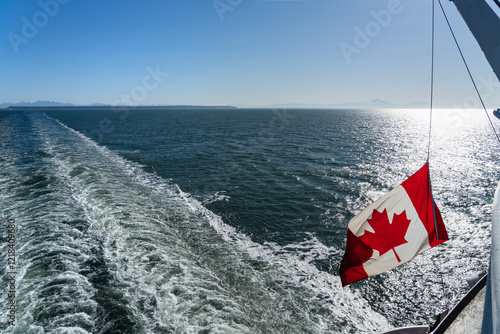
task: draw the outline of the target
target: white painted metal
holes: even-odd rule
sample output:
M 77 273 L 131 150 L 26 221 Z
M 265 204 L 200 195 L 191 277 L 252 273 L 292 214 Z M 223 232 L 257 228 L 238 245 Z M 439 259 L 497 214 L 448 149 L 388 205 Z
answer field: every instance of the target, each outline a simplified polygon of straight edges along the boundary
M 453 0 L 457 8 L 480 46 L 497 77 L 500 82 L 500 19 L 487 3 L 483 0 Z

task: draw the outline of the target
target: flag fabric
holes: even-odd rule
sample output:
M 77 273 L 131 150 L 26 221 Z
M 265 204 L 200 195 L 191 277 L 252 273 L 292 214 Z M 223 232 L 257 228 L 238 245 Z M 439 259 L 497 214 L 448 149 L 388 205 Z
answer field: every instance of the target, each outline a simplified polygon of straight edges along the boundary
M 348 225 L 346 250 L 339 269 L 342 285 L 345 286 L 362 279 L 377 275 L 409 261 L 418 254 L 449 239 L 440 212 L 432 198 L 428 162 L 421 169 L 401 184 L 370 205 L 350 221 Z

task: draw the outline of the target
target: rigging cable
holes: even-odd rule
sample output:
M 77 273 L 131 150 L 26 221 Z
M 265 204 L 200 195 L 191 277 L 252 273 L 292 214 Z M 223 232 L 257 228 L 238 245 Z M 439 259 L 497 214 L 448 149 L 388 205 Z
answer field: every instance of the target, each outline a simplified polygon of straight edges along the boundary
M 435 1 L 433 0 L 432 3 L 432 26 L 431 31 L 432 29 L 431 45 L 432 43 L 431 50 L 431 75 L 430 98 L 430 114 L 429 127 L 428 142 L 427 163 L 429 163 L 430 154 L 431 140 L 432 121 L 433 107 L 433 97 L 434 75 L 434 52 L 435 36 L 434 38 L 435 32 L 435 27 L 434 23 L 435 19 Z
M 431 40 L 431 69 L 430 92 L 430 114 L 428 140 L 427 164 L 429 164 L 431 143 L 432 124 L 433 114 L 434 71 L 435 45 L 435 0 L 432 0 L 432 7 Z M 438 266 L 437 275 L 440 279 L 443 296 L 446 296 L 446 287 L 444 282 L 442 264 L 441 262 Z M 439 240 L 438 229 L 436 225 L 435 209 L 433 204 L 432 206 L 432 210 L 434 218 L 435 227 L 436 235 L 436 239 Z M 446 311 L 450 308 L 447 302 L 448 298 L 444 298 L 444 306 Z M 432 197 L 432 185 L 429 194 L 431 198 L 431 203 L 435 203 Z M 429 168 L 429 172 L 428 177 L 430 186 L 430 165 Z M 426 202 L 429 203 L 428 199 Z
M 447 23 L 460 54 L 474 87 L 483 108 L 486 114 L 490 124 L 492 128 L 499 143 L 500 143 L 500 138 L 496 130 L 489 114 L 486 108 L 480 93 L 474 80 L 468 65 L 463 54 L 452 28 L 447 16 L 441 3 L 441 0 L 437 0 L 440 6 Z M 496 3 L 499 0 L 495 0 Z
M 494 1 L 497 5 L 500 9 L 500 1 L 498 0 L 494 0 Z

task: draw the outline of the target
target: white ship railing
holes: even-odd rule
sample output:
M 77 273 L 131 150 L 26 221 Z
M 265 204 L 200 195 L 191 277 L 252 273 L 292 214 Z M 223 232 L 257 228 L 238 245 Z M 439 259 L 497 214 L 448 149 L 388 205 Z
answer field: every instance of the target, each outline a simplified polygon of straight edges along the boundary
M 500 182 L 496 191 L 493 205 L 492 226 L 492 238 L 490 264 L 489 272 L 483 317 L 482 334 L 496 334 L 500 333 L 499 313 L 500 309 Z

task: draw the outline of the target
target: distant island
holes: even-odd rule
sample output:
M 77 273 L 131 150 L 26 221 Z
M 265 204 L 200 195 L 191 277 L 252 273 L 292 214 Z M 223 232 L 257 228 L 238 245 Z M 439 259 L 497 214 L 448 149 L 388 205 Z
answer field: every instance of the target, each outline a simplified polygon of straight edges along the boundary
M 121 110 L 125 109 L 142 110 L 155 110 L 176 109 L 176 110 L 183 109 L 181 110 L 190 109 L 238 109 L 234 106 L 207 106 L 185 105 L 178 105 L 156 106 L 116 106 L 104 105 L 102 106 L 9 106 L 3 109 L 10 110 Z
M 425 109 L 429 108 L 429 104 L 420 102 L 405 104 L 401 104 L 393 103 L 379 99 L 375 99 L 368 102 L 328 104 L 312 103 L 286 103 L 263 105 L 250 105 L 238 104 L 237 106 L 227 105 L 210 106 L 200 105 L 121 105 L 121 106 L 97 103 L 86 105 L 78 105 L 71 103 L 64 103 L 52 101 L 44 101 L 9 103 L 0 103 L 0 110 L 97 110 L 119 110 L 128 109 L 141 110 L 190 109 L 281 109 Z M 461 106 L 454 106 L 434 104 L 435 108 L 449 108 L 460 109 L 465 107 Z
M 147 106 L 143 106 L 139 105 L 137 106 L 121 105 L 123 106 L 115 105 L 98 104 L 84 105 L 77 105 L 70 103 L 63 103 L 52 101 L 38 101 L 34 102 L 4 103 L 0 104 L 0 109 L 15 110 L 89 110 L 112 110 L 123 109 L 146 110 L 175 109 L 238 109 L 234 106 L 213 106 L 191 105 L 169 105 Z
M 2 109 L 6 109 L 12 106 L 34 107 L 39 106 L 74 106 L 74 104 L 70 103 L 63 103 L 52 101 L 43 101 L 29 102 L 21 101 L 23 102 L 13 103 L 10 102 L 6 103 L 0 103 L 0 108 Z

